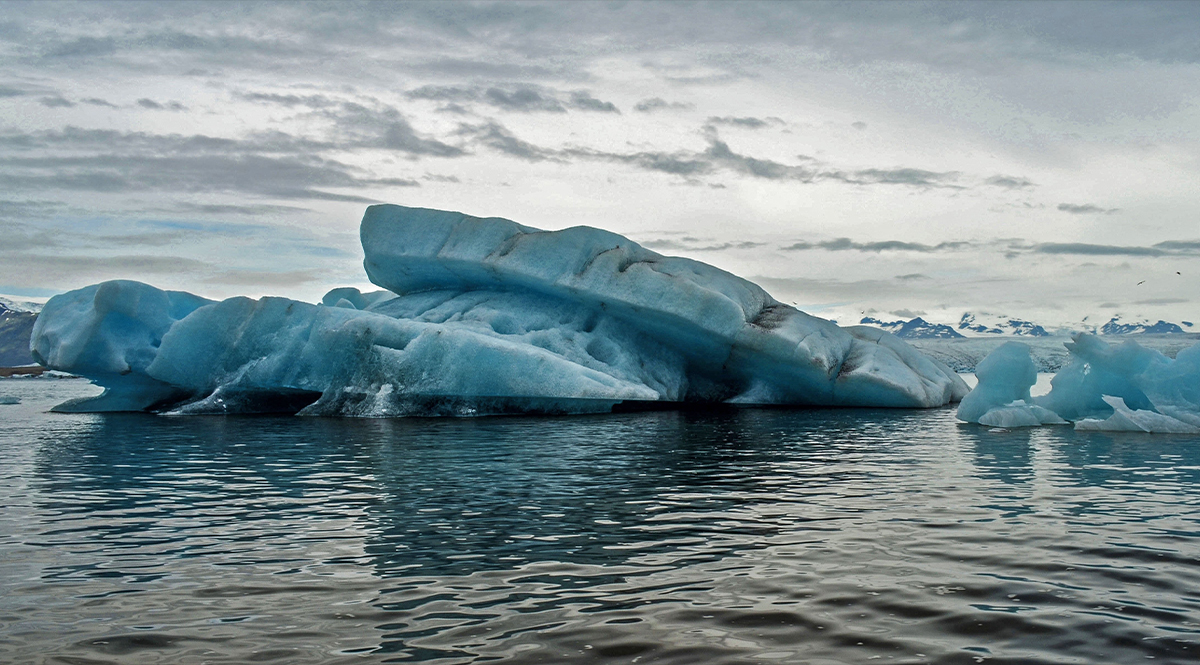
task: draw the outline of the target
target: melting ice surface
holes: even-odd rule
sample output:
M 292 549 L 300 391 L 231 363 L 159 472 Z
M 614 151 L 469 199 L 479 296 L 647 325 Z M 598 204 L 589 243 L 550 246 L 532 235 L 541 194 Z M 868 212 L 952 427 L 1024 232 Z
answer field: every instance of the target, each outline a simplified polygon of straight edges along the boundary
M 1130 340 L 1120 345 L 1111 345 L 1093 335 L 1081 334 L 1066 344 L 1073 360 L 1053 378 L 1050 394 L 1031 399 L 1029 389 L 1037 378 L 1028 345 L 1011 341 L 999 347 L 980 363 L 977 370 L 979 384 L 960 404 L 957 415 L 962 420 L 997 427 L 1021 427 L 1074 422 L 1077 430 L 1091 430 L 1176 433 L 1200 433 L 1200 344 L 1179 352 L 1173 360 L 1159 352 L 1145 348 Z
M 353 288 L 334 289 L 317 305 L 280 298 L 233 298 L 219 302 L 128 281 L 105 282 L 58 296 L 48 301 L 33 332 L 32 353 L 42 365 L 86 376 L 107 390 L 100 396 L 59 405 L 65 411 L 165 411 L 179 413 L 272 412 L 363 416 L 605 412 L 624 402 L 688 402 L 909 407 L 935 407 L 963 398 L 968 388 L 955 373 L 888 333 L 869 327 L 841 327 L 778 302 L 755 284 L 701 262 L 658 255 L 621 236 L 586 226 L 548 233 L 499 218 L 477 218 L 454 212 L 381 205 L 369 207 L 360 226 L 367 276 L 386 291 L 364 294 Z

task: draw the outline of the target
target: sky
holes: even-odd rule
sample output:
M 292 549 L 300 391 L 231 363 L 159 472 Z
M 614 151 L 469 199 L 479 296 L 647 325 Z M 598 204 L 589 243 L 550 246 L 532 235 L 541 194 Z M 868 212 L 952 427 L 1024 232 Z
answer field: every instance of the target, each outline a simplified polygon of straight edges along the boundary
M 865 315 L 954 323 L 966 310 L 1069 326 L 1082 320 L 1200 320 L 1200 3 L 1005 2 L 935 3 L 585 3 L 0 3 L 0 294 L 43 297 L 107 279 L 126 278 L 212 297 L 278 295 L 313 301 L 335 286 L 368 288 L 356 229 L 366 205 L 383 202 L 503 217 L 548 230 L 588 224 L 622 234 L 658 252 L 705 261 L 757 282 L 782 301 L 847 324 Z

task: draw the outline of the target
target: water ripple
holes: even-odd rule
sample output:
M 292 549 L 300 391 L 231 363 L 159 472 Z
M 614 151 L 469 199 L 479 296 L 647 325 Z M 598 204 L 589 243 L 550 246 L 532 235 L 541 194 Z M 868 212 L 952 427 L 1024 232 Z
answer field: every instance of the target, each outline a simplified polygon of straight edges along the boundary
M 263 417 L 187 418 L 46 414 L 45 408 L 87 388 L 76 382 L 0 382 L 0 392 L 21 389 L 22 402 L 0 413 L 0 501 L 0 661 L 62 663 L 359 663 L 363 662 L 506 663 L 1067 663 L 1198 662 L 1200 645 L 1200 438 L 1074 433 L 1068 429 L 996 432 L 955 422 L 952 411 L 788 410 L 641 413 L 601 417 L 362 421 Z

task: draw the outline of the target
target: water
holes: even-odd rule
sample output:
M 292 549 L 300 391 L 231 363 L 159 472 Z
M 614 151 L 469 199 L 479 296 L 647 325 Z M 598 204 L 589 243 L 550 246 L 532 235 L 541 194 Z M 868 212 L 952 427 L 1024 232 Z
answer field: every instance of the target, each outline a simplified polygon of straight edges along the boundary
M 1080 433 L 1064 428 L 1001 432 L 955 423 L 953 410 L 746 410 L 714 413 L 670 412 L 588 417 L 379 420 L 46 414 L 49 405 L 92 389 L 80 381 L 14 380 L 0 382 L 0 396 L 20 395 L 22 403 L 0 407 L 0 663 L 475 663 L 1195 663 L 1200 656 L 1200 438 Z

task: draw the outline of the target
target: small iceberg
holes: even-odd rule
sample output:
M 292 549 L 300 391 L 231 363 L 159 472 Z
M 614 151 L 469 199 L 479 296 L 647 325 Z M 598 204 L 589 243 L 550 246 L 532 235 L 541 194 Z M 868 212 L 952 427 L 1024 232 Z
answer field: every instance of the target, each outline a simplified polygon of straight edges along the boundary
M 996 427 L 1019 427 L 1074 422 L 1075 430 L 1200 434 L 1200 344 L 1181 351 L 1174 360 L 1129 340 L 1119 345 L 1112 345 L 1091 334 L 1078 334 L 1066 346 L 1071 356 L 1071 362 L 1053 377 L 1051 393 L 1037 398 L 1030 397 L 1029 389 L 1037 378 L 1027 345 L 1011 341 L 995 349 L 977 367 L 978 385 L 960 404 L 957 414 L 960 420 Z
M 969 390 L 958 375 L 887 332 L 864 326 L 842 327 L 779 302 L 755 284 L 701 262 L 657 254 L 620 235 L 585 226 L 547 232 L 498 218 L 479 218 L 455 212 L 377 204 L 367 210 L 360 227 L 367 277 L 384 290 L 365 294 L 349 287 L 332 290 L 318 305 L 281 298 L 231 298 L 220 302 L 130 281 L 105 282 L 51 298 L 38 319 L 31 342 L 33 356 L 46 367 L 88 377 L 106 390 L 102 395 L 57 406 L 62 411 L 149 411 L 185 414 L 281 412 L 338 416 L 457 415 L 606 412 L 623 403 L 709 403 L 903 407 L 936 407 L 961 399 Z

